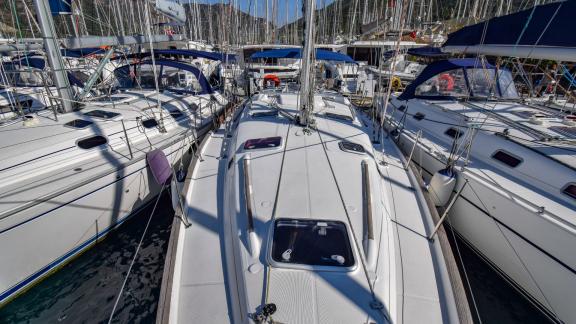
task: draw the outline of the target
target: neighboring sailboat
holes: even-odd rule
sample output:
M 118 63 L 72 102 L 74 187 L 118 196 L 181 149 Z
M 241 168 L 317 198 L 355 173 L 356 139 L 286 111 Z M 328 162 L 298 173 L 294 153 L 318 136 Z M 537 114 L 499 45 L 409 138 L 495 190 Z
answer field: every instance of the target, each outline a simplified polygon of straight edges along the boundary
M 214 119 L 229 102 L 211 87 L 205 76 L 195 67 L 177 60 L 161 59 L 147 59 L 117 68 L 114 72 L 114 88 L 105 95 L 85 96 L 85 100 L 78 102 L 82 94 L 91 91 L 87 85 L 75 94 L 69 86 L 66 73 L 53 65 L 61 60 L 56 42 L 46 31 L 47 55 L 54 75 L 52 79 L 59 96 L 54 100 L 63 104 L 40 109 L 16 110 L 14 118 L 5 120 L 0 126 L 0 215 L 0 303 L 6 302 L 90 246 L 143 207 L 160 193 L 173 169 L 183 171 L 200 136 L 214 125 Z M 38 15 L 42 26 L 51 24 L 44 0 L 37 0 Z
M 576 321 L 576 313 L 572 296 L 576 288 L 576 255 L 573 250 L 576 245 L 576 117 L 568 112 L 527 104 L 519 98 L 511 73 L 502 66 L 495 66 L 481 58 L 447 60 L 430 64 L 408 88 L 387 107 L 385 124 L 404 150 L 420 168 L 424 177 L 430 181 L 430 190 L 438 206 L 446 206 L 454 199 L 449 220 L 454 230 L 494 267 L 554 320 L 571 323 Z M 511 15 L 492 19 L 463 29 L 449 36 L 445 49 L 455 52 L 520 57 L 576 60 L 576 39 L 573 34 L 560 32 L 565 27 L 573 24 L 573 13 L 576 9 L 576 1 L 565 1 L 541 6 Z

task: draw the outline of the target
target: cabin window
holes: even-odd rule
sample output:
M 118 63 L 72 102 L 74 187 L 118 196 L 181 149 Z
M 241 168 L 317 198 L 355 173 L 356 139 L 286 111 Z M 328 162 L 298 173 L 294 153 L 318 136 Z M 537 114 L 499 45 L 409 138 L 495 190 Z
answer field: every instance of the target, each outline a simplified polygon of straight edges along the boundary
M 470 94 L 465 80 L 463 71 L 460 69 L 444 72 L 434 76 L 418 86 L 415 90 L 415 96 L 436 97 L 466 97 Z
M 576 184 L 572 183 L 570 184 L 569 184 L 561 191 L 565 194 L 575 199 L 576 199 Z
M 513 168 L 518 166 L 522 161 L 523 160 L 509 153 L 502 150 L 497 150 L 492 156 L 492 158 L 501 162 Z
M 419 121 L 423 120 L 425 118 L 425 114 L 421 113 L 422 112 L 417 112 L 417 113 L 413 115 L 413 118 Z
M 107 144 L 107 140 L 105 137 L 101 136 L 98 135 L 80 140 L 77 142 L 77 146 L 83 149 L 89 149 Z
M 325 116 L 332 119 L 343 120 L 348 121 L 352 121 L 353 119 L 351 116 L 340 114 L 328 112 L 327 112 L 323 114 L 325 115 Z
M 175 119 L 179 119 L 183 117 L 185 115 L 182 112 L 178 111 L 174 110 L 176 111 L 171 111 L 169 112 L 171 116 Z
M 363 146 L 359 144 L 351 142 L 346 141 L 342 141 L 338 144 L 340 148 L 343 151 L 355 153 L 365 153 L 365 150 Z
M 250 139 L 245 142 L 244 147 L 245 150 L 261 149 L 265 148 L 269 148 L 280 147 L 282 138 L 278 136 L 279 137 L 270 137 L 264 138 Z
M 93 122 L 85 120 L 80 119 L 77 119 L 73 120 L 64 124 L 64 126 L 76 129 L 84 129 L 93 124 Z
M 354 265 L 354 259 L 346 227 L 342 222 L 334 221 L 314 220 L 292 219 L 280 219 L 275 222 L 274 229 L 272 247 L 272 259 L 277 262 L 283 264 L 299 264 L 315 266 L 350 267 Z
M 151 119 L 144 120 L 142 121 L 142 125 L 143 127 L 148 129 L 153 128 L 159 125 L 156 119 L 154 118 L 149 118 Z
M 119 113 L 101 110 L 95 110 L 84 113 L 85 116 L 87 116 L 100 119 L 109 120 L 121 116 L 121 114 Z
M 444 132 L 444 134 L 450 137 L 457 139 L 459 139 L 463 134 L 460 130 L 450 127 L 452 128 L 450 128 Z

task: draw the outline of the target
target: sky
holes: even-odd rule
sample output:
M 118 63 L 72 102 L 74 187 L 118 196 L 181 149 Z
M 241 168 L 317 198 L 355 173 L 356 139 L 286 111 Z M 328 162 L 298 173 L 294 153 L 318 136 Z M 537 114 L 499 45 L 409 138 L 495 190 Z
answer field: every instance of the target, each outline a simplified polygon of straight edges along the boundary
M 269 11 L 272 16 L 272 2 L 277 1 L 278 5 L 278 17 L 276 21 L 278 25 L 284 25 L 286 22 L 286 18 L 288 18 L 288 23 L 292 22 L 302 16 L 301 8 L 303 0 L 268 0 L 269 2 Z M 251 15 L 256 7 L 256 15 L 260 17 L 265 17 L 266 13 L 266 0 L 180 0 L 180 4 L 195 3 L 207 3 L 214 4 L 223 2 L 227 4 L 229 3 L 238 4 L 238 5 L 242 11 L 247 12 L 250 10 Z M 336 0 L 316 0 L 317 9 L 321 9 L 325 4 L 326 6 L 334 2 Z

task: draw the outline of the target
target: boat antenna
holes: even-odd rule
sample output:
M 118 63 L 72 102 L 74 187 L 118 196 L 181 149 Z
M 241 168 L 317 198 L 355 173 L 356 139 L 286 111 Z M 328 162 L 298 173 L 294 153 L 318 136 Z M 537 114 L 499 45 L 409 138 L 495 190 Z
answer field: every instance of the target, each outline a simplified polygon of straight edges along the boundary
M 314 39 L 315 35 L 314 26 L 315 0 L 306 0 L 303 4 L 303 9 L 305 17 L 304 40 L 304 44 L 302 52 L 302 59 L 300 81 L 301 86 L 300 90 L 299 107 L 300 112 L 299 119 L 299 123 L 304 126 L 307 127 L 312 123 L 310 115 L 313 110 L 314 94 L 314 75 L 313 70 L 315 66 L 315 56 Z
M 49 65 L 51 68 L 54 76 L 54 80 L 59 96 L 62 100 L 62 105 L 64 112 L 71 112 L 74 108 L 74 104 L 72 93 L 65 69 L 64 67 L 59 45 L 56 36 L 54 22 L 48 4 L 46 0 L 34 0 L 34 3 L 41 32 L 44 43 L 44 50 L 47 56 Z

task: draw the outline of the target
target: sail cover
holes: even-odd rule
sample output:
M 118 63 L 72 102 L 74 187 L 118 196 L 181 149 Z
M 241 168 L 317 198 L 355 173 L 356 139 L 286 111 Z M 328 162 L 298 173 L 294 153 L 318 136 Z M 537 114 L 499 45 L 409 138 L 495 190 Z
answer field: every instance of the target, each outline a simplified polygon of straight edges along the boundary
M 50 12 L 51 10 L 52 15 L 56 16 L 57 15 L 65 15 L 72 14 L 72 0 L 49 0 Z
M 267 58 L 289 58 L 300 59 L 302 50 L 299 48 L 286 48 L 284 49 L 276 49 L 265 51 L 255 53 L 251 55 L 250 59 Z M 336 52 L 328 51 L 326 50 L 316 49 L 316 59 L 319 60 L 334 61 L 338 61 L 356 64 L 356 62 L 352 58 L 347 55 Z
M 563 61 L 576 61 L 576 33 L 571 32 L 574 28 L 574 14 L 576 10 L 576 0 L 568 0 L 539 6 L 512 14 L 487 20 L 483 22 L 463 28 L 449 35 L 447 40 L 443 47 L 444 52 L 533 58 L 540 59 L 551 59 Z

